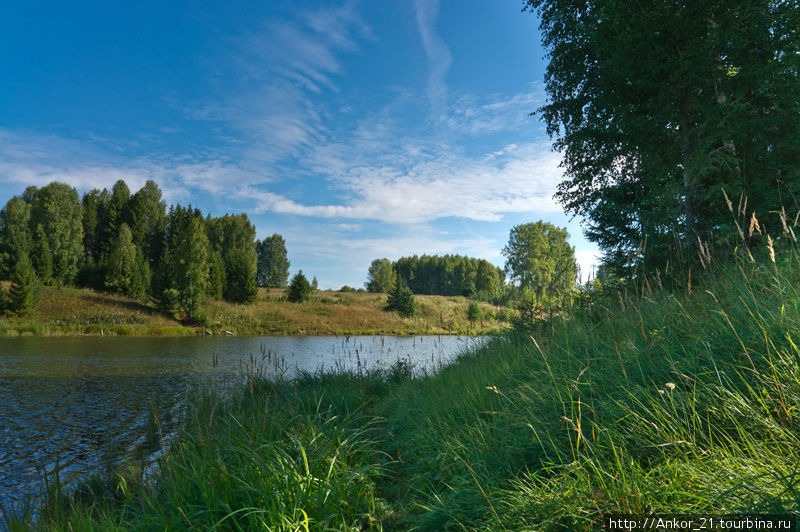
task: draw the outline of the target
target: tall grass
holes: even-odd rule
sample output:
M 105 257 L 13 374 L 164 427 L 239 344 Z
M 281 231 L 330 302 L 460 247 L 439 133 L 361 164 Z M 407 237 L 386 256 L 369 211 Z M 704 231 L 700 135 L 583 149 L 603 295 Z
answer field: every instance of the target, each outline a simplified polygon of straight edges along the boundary
M 42 512 L 41 528 L 153 530 L 175 529 L 262 530 L 382 529 L 389 530 L 595 530 L 610 513 L 680 512 L 684 513 L 797 512 L 800 505 L 800 264 L 796 254 L 777 248 L 775 259 L 733 261 L 693 280 L 692 289 L 645 289 L 610 295 L 573 313 L 494 340 L 433 375 L 418 375 L 406 367 L 365 375 L 304 375 L 292 382 L 274 383 L 256 379 L 226 401 L 212 394 L 197 400 L 154 474 L 109 477 L 113 489 L 97 489 L 96 496 L 63 495 Z M 25 529 L 30 519 L 19 515 L 13 525 Z

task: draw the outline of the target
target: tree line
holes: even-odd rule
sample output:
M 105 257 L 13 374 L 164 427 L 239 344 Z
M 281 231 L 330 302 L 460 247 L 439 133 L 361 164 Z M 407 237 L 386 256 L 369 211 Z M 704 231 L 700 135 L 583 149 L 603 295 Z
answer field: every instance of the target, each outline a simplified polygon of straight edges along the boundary
M 262 241 L 255 241 L 256 230 L 245 214 L 226 214 L 220 217 L 204 216 L 197 207 L 174 205 L 168 209 L 157 184 L 151 179 L 133 195 L 124 180 L 118 180 L 110 190 L 93 189 L 80 198 L 75 188 L 55 181 L 41 188 L 29 186 L 21 195 L 12 197 L 0 212 L 0 277 L 13 281 L 6 303 L 7 310 L 23 311 L 36 304 L 42 284 L 75 285 L 113 292 L 140 299 L 152 298 L 164 311 L 193 317 L 205 298 L 224 299 L 238 304 L 255 301 L 258 286 L 281 287 L 287 284 L 289 263 L 283 238 L 276 234 Z
M 396 310 L 402 315 L 411 315 L 414 311 L 413 294 L 452 296 L 465 296 L 473 300 L 481 300 L 499 304 L 515 303 L 524 320 L 531 321 L 546 312 L 552 313 L 562 308 L 568 302 L 576 287 L 578 269 L 575 259 L 574 248 L 569 245 L 567 230 L 540 220 L 534 223 L 519 224 L 511 229 L 508 243 L 501 252 L 506 259 L 505 268 L 495 267 L 488 260 L 458 255 L 429 255 L 402 257 L 395 261 L 384 258 L 372 260 L 365 285 L 368 292 L 388 294 L 387 309 Z M 470 320 L 481 319 L 477 304 L 469 306 Z
M 447 255 L 429 255 L 402 257 L 393 262 L 386 258 L 373 260 L 368 271 L 368 279 L 365 285 L 369 292 L 390 292 L 397 282 L 404 283 L 414 294 L 453 296 L 460 295 L 472 297 L 483 296 L 490 297 L 498 293 L 504 285 L 505 272 L 484 259 L 449 254 Z

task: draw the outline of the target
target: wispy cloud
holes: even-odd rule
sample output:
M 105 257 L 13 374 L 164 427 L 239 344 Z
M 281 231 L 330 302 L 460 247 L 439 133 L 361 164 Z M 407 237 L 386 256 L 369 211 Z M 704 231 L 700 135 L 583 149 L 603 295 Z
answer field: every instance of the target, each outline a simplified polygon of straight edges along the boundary
M 414 6 L 418 30 L 429 62 L 429 72 L 427 92 L 432 111 L 436 115 L 442 114 L 446 105 L 447 89 L 445 78 L 452 61 L 452 54 L 447 46 L 436 30 L 436 25 L 439 9 L 439 0 L 414 0 Z
M 373 39 L 372 31 L 358 14 L 356 1 L 349 1 L 340 6 L 301 14 L 295 20 L 267 20 L 258 24 L 256 31 L 229 39 L 230 50 L 219 62 L 229 66 L 222 66 L 216 76 L 226 79 L 217 92 L 211 95 L 211 101 L 192 106 L 187 110 L 192 117 L 221 123 L 234 131 L 236 140 L 229 146 L 245 163 L 263 170 L 282 161 L 300 156 L 304 150 L 322 140 L 328 131 L 324 118 L 325 108 L 320 97 L 325 92 L 338 93 L 337 77 L 342 74 L 342 54 L 358 52 L 358 42 Z

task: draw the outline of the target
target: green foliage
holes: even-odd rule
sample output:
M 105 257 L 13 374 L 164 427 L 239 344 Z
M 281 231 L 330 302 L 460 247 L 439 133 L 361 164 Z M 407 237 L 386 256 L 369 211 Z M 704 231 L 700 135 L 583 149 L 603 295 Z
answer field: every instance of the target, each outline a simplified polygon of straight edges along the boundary
M 83 242 L 86 255 L 95 262 L 101 261 L 100 243 L 102 224 L 110 198 L 107 190 L 101 191 L 95 188 L 89 192 L 85 193 L 81 201 L 82 209 L 82 222 L 84 239 Z M 93 280 L 93 283 L 97 284 L 97 280 Z
M 209 275 L 208 296 L 213 299 L 218 300 L 223 298 L 223 290 L 226 285 L 225 264 L 220 253 L 215 250 L 210 253 L 209 264 Z
M 289 271 L 290 263 L 287 256 L 287 252 L 284 239 L 280 234 L 274 234 L 262 241 L 257 241 L 256 246 L 258 258 L 257 267 L 257 280 L 258 286 L 273 288 L 282 288 L 286 286 L 289 278 Z
M 397 311 L 400 316 L 407 317 L 414 315 L 416 308 L 413 292 L 408 287 L 398 276 L 393 288 L 388 294 L 386 310 L 393 311 Z
M 70 283 L 74 281 L 78 272 L 78 266 L 83 256 L 83 237 L 82 210 L 77 193 L 74 188 L 62 183 L 53 182 L 36 191 L 32 199 L 30 219 L 31 227 L 41 226 L 46 237 L 48 247 L 52 255 L 53 280 L 58 283 Z
M 128 295 L 133 298 L 140 299 L 146 299 L 150 291 L 151 279 L 152 274 L 150 269 L 149 262 L 141 249 L 137 247 L 134 269 L 132 275 Z
M 38 277 L 43 284 L 49 284 L 52 278 L 53 268 L 52 255 L 49 246 L 47 237 L 41 225 L 37 225 L 33 240 L 31 252 L 32 263 Z
M 482 318 L 482 311 L 480 307 L 476 301 L 470 301 L 468 305 L 467 313 L 467 317 L 469 321 L 474 323 Z
M 561 153 L 566 176 L 556 195 L 566 209 L 588 219 L 587 237 L 598 244 L 615 271 L 630 277 L 640 264 L 649 272 L 666 267 L 680 247 L 696 245 L 698 237 L 728 248 L 737 241 L 737 232 L 719 195 L 722 187 L 732 199 L 747 198 L 747 203 L 738 205 L 761 218 L 800 195 L 800 115 L 797 111 L 797 96 L 800 92 L 800 10 L 794 2 L 734 0 L 715 2 L 647 2 L 632 4 L 606 0 L 581 2 L 528 0 L 527 5 L 539 13 L 544 43 L 550 60 L 545 78 L 548 103 L 538 111 Z
M 173 288 L 166 288 L 161 291 L 157 299 L 159 309 L 173 317 L 178 317 L 181 307 L 181 295 L 179 291 Z
M 17 196 L 13 196 L 0 212 L 0 278 L 9 279 L 13 271 L 18 258 L 22 254 L 31 254 L 30 205 Z
M 394 269 L 413 292 L 417 294 L 443 295 L 452 296 L 461 295 L 469 297 L 480 296 L 489 300 L 497 297 L 502 290 L 504 282 L 504 272 L 485 260 L 457 255 L 432 256 L 424 255 L 420 257 L 416 256 L 399 258 L 393 265 Z
M 241 247 L 228 252 L 226 256 L 226 282 L 224 294 L 225 299 L 234 303 L 250 303 L 256 300 L 258 288 L 256 282 L 256 257 L 253 248 L 248 249 Z
M 369 268 L 367 281 L 365 284 L 367 291 L 373 293 L 388 293 L 392 291 L 395 285 L 397 275 L 390 260 L 386 258 L 382 258 L 373 260 Z
M 311 286 L 307 279 L 302 272 L 301 270 L 293 276 L 289 286 L 287 297 L 288 301 L 298 303 L 307 299 L 312 290 Z
M 314 291 L 318 290 L 319 284 L 318 286 L 318 281 L 315 275 L 312 279 L 311 284 L 312 291 Z
M 141 249 L 149 263 L 155 262 L 161 256 L 163 243 L 162 238 L 166 222 L 166 203 L 162 199 L 161 190 L 154 181 L 148 180 L 144 186 L 131 197 L 126 208 L 128 221 L 132 235 L 132 239 L 135 245 Z
M 524 300 L 530 299 L 534 307 L 551 312 L 559 308 L 573 289 L 576 281 L 577 271 L 573 248 L 568 243 L 568 232 L 547 222 L 539 222 L 518 225 L 511 229 L 509 241 L 502 253 L 507 259 L 506 270 L 510 278 L 518 284 L 525 294 Z
M 32 310 L 39 305 L 41 300 L 42 284 L 38 278 L 27 254 L 21 253 L 18 257 L 11 276 L 11 287 L 8 296 L 8 309 L 12 312 L 18 314 L 24 314 Z
M 118 234 L 111 244 L 105 265 L 106 279 L 106 288 L 114 292 L 127 295 L 131 295 L 134 279 L 134 273 L 137 269 L 137 248 L 132 241 L 132 234 L 127 224 L 123 222 L 120 226 Z

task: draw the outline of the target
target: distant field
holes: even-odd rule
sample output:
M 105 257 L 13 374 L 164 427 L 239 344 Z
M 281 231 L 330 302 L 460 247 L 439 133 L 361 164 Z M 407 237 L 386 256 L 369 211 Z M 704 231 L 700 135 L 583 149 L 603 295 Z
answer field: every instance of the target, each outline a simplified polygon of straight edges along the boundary
M 201 310 L 198 322 L 206 324 L 205 334 L 325 335 L 386 334 L 468 334 L 485 333 L 505 328 L 510 315 L 510 310 L 481 303 L 484 319 L 471 323 L 467 319 L 467 299 L 463 297 L 414 296 L 419 309 L 414 317 L 406 318 L 382 310 L 386 302 L 386 294 L 354 293 L 319 291 L 312 293 L 309 301 L 298 304 L 286 302 L 284 291 L 260 289 L 256 303 L 249 305 L 235 305 L 220 301 L 208 302 Z M 122 296 L 98 292 L 89 289 L 44 287 L 42 304 L 30 315 L 19 317 L 0 316 L 0 335 L 180 335 L 203 334 L 204 326 L 180 321 L 157 310 L 152 303 L 133 300 Z

